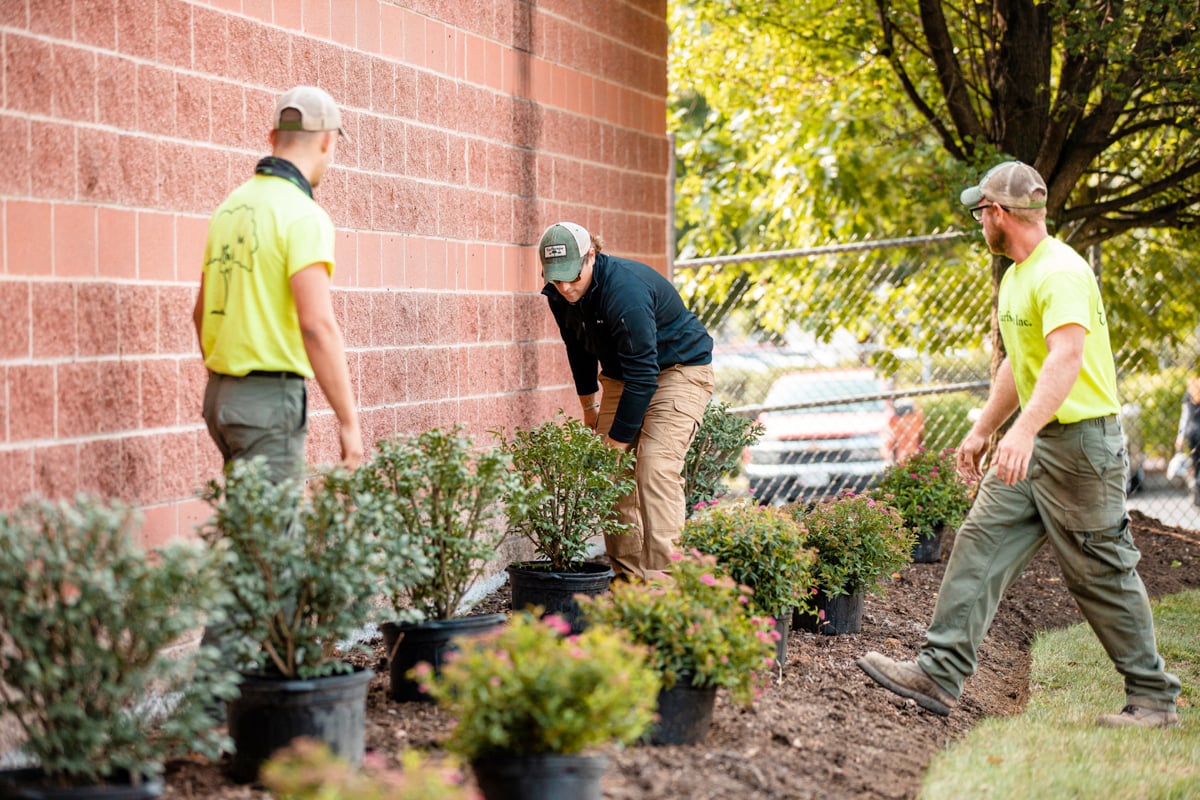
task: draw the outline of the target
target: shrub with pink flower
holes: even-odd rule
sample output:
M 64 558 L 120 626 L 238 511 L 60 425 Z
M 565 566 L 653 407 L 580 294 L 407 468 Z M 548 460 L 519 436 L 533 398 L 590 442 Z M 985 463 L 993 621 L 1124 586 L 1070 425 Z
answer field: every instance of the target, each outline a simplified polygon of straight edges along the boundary
M 817 561 L 814 571 L 817 587 L 828 597 L 884 589 L 884 578 L 910 563 L 916 536 L 906 527 L 898 509 L 870 495 L 845 492 L 830 500 L 816 504 L 810 508 L 798 505 L 792 507 L 792 512 L 807 528 L 806 546 L 815 550 Z
M 919 537 L 933 534 L 943 524 L 955 529 L 964 518 L 971 505 L 971 486 L 957 471 L 954 451 L 949 449 L 938 452 L 921 449 L 899 464 L 892 465 L 884 472 L 871 492 L 872 496 L 890 503 L 900 512 L 906 525 Z
M 773 618 L 755 612 L 749 601 L 753 591 L 724 574 L 714 557 L 692 551 L 676 557 L 668 579 L 644 584 L 626 583 L 614 585 L 609 594 L 580 600 L 584 616 L 594 624 L 608 625 L 627 631 L 633 640 L 651 648 L 650 664 L 662 673 L 667 687 L 687 675 L 693 687 L 725 687 L 734 701 L 749 705 L 759 686 L 769 680 L 774 671 L 775 643 L 779 637 Z
M 571 626 L 553 614 L 542 621 L 529 612 L 520 612 L 498 631 L 458 641 L 458 649 L 438 673 L 417 668 L 409 674 L 458 720 L 446 747 L 470 760 L 499 756 L 551 753 L 572 754 L 612 742 L 628 743 L 637 739 L 653 720 L 661 679 L 649 665 L 647 648 L 632 643 L 625 633 L 603 625 L 593 625 L 579 635 L 567 635 Z
M 679 545 L 686 549 L 695 549 L 715 557 L 724 572 L 737 581 L 753 587 L 752 606 L 761 614 L 776 615 L 805 604 L 813 584 L 811 572 L 815 554 L 805 546 L 806 533 L 803 526 L 787 511 L 781 508 L 757 505 L 751 502 L 738 501 L 712 505 L 685 522 Z

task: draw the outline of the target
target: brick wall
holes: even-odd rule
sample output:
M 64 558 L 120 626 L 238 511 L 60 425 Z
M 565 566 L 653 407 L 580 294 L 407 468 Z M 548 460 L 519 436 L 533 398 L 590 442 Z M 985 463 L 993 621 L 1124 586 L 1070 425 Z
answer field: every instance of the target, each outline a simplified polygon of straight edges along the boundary
M 0 112 L 0 375 L 0 508 L 10 508 L 30 491 L 58 497 L 91 490 L 143 506 L 148 544 L 189 533 L 205 512 L 193 494 L 221 465 L 199 414 L 205 376 L 190 320 L 209 213 L 266 152 L 270 112 L 279 93 L 300 82 L 322 85 L 341 103 L 350 140 L 316 194 L 338 226 L 335 304 L 345 331 L 366 440 L 462 421 L 479 438 L 492 428 L 536 424 L 560 408 L 577 409 L 563 352 L 540 290 L 534 244 L 546 224 L 573 218 L 604 237 L 607 251 L 666 266 L 665 0 L 480 0 L 469 2 L 429 0 L 0 0 L 3 91 Z M 337 457 L 336 424 L 313 381 L 309 462 L 329 462 Z

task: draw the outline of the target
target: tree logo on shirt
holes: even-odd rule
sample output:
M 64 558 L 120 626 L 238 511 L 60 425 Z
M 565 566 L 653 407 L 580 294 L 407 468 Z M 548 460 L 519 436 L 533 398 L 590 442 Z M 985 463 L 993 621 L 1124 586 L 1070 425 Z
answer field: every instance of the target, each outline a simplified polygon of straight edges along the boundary
M 219 308 L 214 308 L 210 313 L 224 316 L 227 305 L 234 271 L 238 267 L 249 273 L 253 271 L 254 255 L 258 246 L 254 213 L 250 206 L 244 205 L 221 211 L 220 216 L 229 215 L 232 221 L 213 226 L 226 233 L 229 238 L 224 241 L 214 243 L 215 253 L 206 264 L 206 268 L 215 267 L 221 276 L 224 284 L 223 299 Z

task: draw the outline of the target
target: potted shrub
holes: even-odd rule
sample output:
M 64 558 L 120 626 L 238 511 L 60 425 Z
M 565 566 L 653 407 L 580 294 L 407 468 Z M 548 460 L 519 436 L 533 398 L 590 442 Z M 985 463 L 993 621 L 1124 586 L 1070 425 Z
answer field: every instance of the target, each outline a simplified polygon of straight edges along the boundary
M 606 565 L 587 561 L 589 544 L 598 536 L 624 535 L 627 527 L 613 514 L 616 503 L 634 489 L 633 454 L 606 445 L 601 437 L 580 421 L 559 414 L 557 418 L 531 429 L 520 429 L 501 445 L 510 456 L 524 497 L 528 498 L 528 513 L 509 503 L 509 529 L 531 541 L 540 560 L 516 562 L 508 567 L 515 610 L 535 606 L 566 618 L 574 630 L 579 631 L 580 617 L 576 594 L 597 594 L 606 590 L 614 572 Z
M 135 541 L 136 516 L 132 508 L 81 495 L 73 502 L 32 499 L 0 518 L 0 698 L 25 731 L 22 751 L 40 766 L 0 772 L 0 796 L 18 798 L 74 797 L 139 798 L 159 796 L 164 761 L 194 750 L 215 758 L 224 744 L 208 711 L 213 696 L 228 697 L 234 693 L 234 674 L 216 668 L 217 652 L 212 647 L 166 649 L 209 620 L 220 602 L 218 557 L 197 543 L 176 543 L 147 554 Z
M 970 484 L 962 478 L 956 467 L 954 451 L 949 449 L 938 452 L 920 449 L 900 463 L 889 466 L 880 477 L 870 494 L 896 508 L 916 538 L 911 560 L 920 563 L 931 563 L 940 560 L 942 535 L 945 530 L 957 528 L 964 518 L 972 503 Z
M 713 400 L 707 406 L 700 425 L 686 455 L 683 473 L 687 513 L 689 518 L 698 510 L 723 496 L 726 491 L 722 483 L 725 478 L 735 476 L 740 469 L 745 448 L 756 443 L 765 429 L 761 424 L 750 418 L 730 413 L 726 404 Z
M 337 756 L 323 743 L 312 739 L 300 738 L 274 756 L 261 768 L 262 780 L 273 796 L 286 800 L 333 800 L 338 797 L 353 800 L 477 800 L 478 794 L 464 785 L 464 775 L 451 763 L 436 763 L 413 749 L 401 754 L 401 769 L 386 769 L 379 754 L 367 754 L 360 770 L 344 759 Z
M 201 529 L 201 537 L 226 553 L 223 576 L 231 595 L 224 645 L 242 673 L 238 697 L 228 704 L 227 724 L 237 749 L 229 771 L 237 782 L 256 779 L 260 764 L 298 735 L 309 735 L 327 742 L 335 752 L 357 764 L 364 752 L 365 694 L 372 671 L 351 667 L 337 647 L 368 617 L 381 566 L 374 535 L 384 500 L 361 490 L 358 474 L 338 470 L 314 479 L 307 488 L 297 481 L 272 482 L 264 460 L 231 462 L 224 479 L 211 481 L 202 495 L 215 513 Z
M 805 546 L 806 531 L 793 515 L 781 508 L 740 501 L 707 505 L 700 512 L 685 523 L 680 542 L 681 548 L 697 550 L 715 557 L 723 571 L 735 581 L 752 589 L 751 606 L 758 614 L 774 618 L 780 638 L 777 644 L 776 661 L 781 667 L 785 660 L 787 639 L 794 607 L 806 609 L 813 583 L 814 552 Z
M 580 599 L 584 615 L 590 623 L 614 626 L 627 632 L 635 642 L 651 647 L 651 664 L 663 677 L 664 690 L 658 695 L 659 720 L 648 737 L 653 744 L 689 744 L 701 742 L 708 732 L 717 688 L 725 687 L 733 701 L 748 706 L 771 673 L 778 634 L 773 620 L 750 609 L 750 590 L 722 573 L 715 557 L 692 551 L 675 555 L 670 578 L 641 583 L 617 583 L 608 594 Z
M 377 455 L 361 469 L 366 490 L 375 496 L 395 498 L 390 517 L 381 522 L 380 540 L 387 557 L 384 573 L 394 618 L 381 626 L 388 655 L 391 698 L 404 702 L 428 699 L 406 674 L 417 662 L 428 661 L 437 669 L 455 637 L 475 635 L 504 624 L 504 614 L 465 616 L 464 601 L 471 586 L 481 577 L 507 535 L 504 523 L 506 509 L 509 517 L 520 520 L 527 504 L 517 476 L 512 471 L 509 456 L 497 447 L 477 449 L 472 439 L 457 428 L 449 430 L 435 428 L 413 436 L 403 436 L 377 442 Z M 415 582 L 408 579 L 410 551 L 414 544 L 431 569 Z
M 465 641 L 436 674 L 428 665 L 419 665 L 414 672 L 423 687 L 458 720 L 446 746 L 469 761 L 483 793 L 490 800 L 513 798 L 600 798 L 599 781 L 607 763 L 604 756 L 590 751 L 612 742 L 628 743 L 638 738 L 653 720 L 654 698 L 661 684 L 658 675 L 649 667 L 646 649 L 632 644 L 624 633 L 599 624 L 572 636 L 569 624 L 553 614 L 541 619 L 529 612 L 518 612 L 505 628 Z
M 797 613 L 794 624 L 806 630 L 835 634 L 858 632 L 861 628 L 862 599 L 864 594 L 883 587 L 883 579 L 909 563 L 915 538 L 895 508 L 869 495 L 845 492 L 832 499 L 816 504 L 808 509 L 798 505 L 791 509 L 807 529 L 806 544 L 816 552 L 814 601 L 815 611 L 811 613 Z

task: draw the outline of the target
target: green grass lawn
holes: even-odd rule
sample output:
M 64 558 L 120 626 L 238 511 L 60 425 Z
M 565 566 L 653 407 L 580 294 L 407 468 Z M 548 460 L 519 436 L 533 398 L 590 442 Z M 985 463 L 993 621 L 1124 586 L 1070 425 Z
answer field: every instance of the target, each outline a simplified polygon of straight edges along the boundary
M 1154 611 L 1159 649 L 1170 671 L 1180 678 L 1184 686 L 1179 702 L 1180 728 L 1161 730 L 1103 729 L 1093 723 L 1099 714 L 1119 711 L 1124 703 L 1123 683 L 1088 626 L 1082 625 L 1041 635 L 1034 644 L 1029 705 L 1020 716 L 982 721 L 967 737 L 933 758 L 920 795 L 923 800 L 942 798 L 1068 798 L 1171 799 L 1200 798 L 1200 711 L 1196 709 L 1200 679 L 1200 592 L 1190 592 L 1156 601 Z

